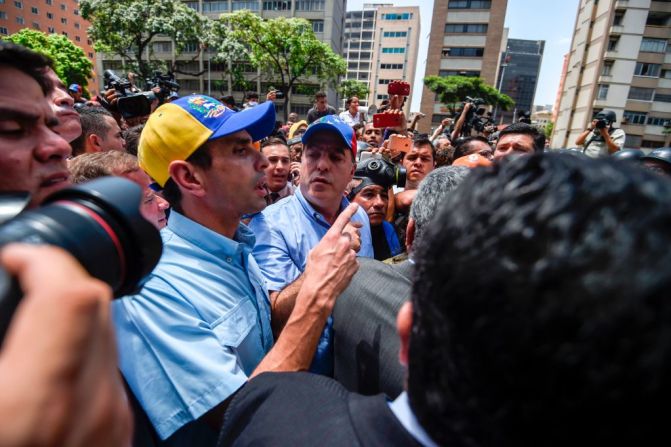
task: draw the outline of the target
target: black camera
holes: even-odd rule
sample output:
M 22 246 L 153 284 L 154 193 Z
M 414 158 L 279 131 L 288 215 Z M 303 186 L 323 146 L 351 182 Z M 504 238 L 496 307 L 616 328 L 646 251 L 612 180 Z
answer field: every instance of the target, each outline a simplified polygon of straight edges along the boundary
M 104 70 L 105 90 L 114 89 L 119 95 L 116 108 L 125 119 L 146 116 L 151 113 L 151 105 L 154 100 L 158 100 L 160 105 L 171 94 L 169 93 L 178 91 L 180 87 L 172 74 L 163 75 L 159 72 L 154 72 L 154 77 L 147 82 L 148 91 L 139 91 L 129 80 L 119 77 L 111 70 Z M 108 102 L 103 103 L 109 109 L 114 109 Z
M 609 122 L 604 119 L 596 119 L 595 125 L 595 129 L 603 129 L 609 126 Z
M 118 177 L 106 177 L 59 191 L 48 197 L 40 208 L 21 212 L 21 207 L 28 203 L 28 194 L 19 195 L 10 193 L 0 195 L 0 208 L 6 221 L 0 221 L 0 247 L 11 242 L 54 245 L 63 248 L 75 257 L 90 274 L 111 286 L 116 298 L 137 292 L 143 278 L 147 276 L 157 264 L 162 252 L 162 243 L 158 230 L 140 215 L 139 207 L 143 195 L 140 187 L 129 180 Z M 0 341 L 22 296 L 16 280 L 10 280 L 5 272 L 0 267 Z
M 370 179 L 374 184 L 382 186 L 386 189 L 394 185 L 401 187 L 405 187 L 406 181 L 406 170 L 392 163 L 381 156 L 365 160 L 358 163 L 354 175 L 355 178 L 361 178 L 365 177 Z

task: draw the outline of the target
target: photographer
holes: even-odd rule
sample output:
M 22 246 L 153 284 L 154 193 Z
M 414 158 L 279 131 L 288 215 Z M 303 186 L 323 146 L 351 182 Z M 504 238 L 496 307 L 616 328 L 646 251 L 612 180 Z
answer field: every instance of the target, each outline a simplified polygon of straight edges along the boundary
M 616 120 L 616 113 L 610 110 L 603 110 L 596 115 L 589 128 L 584 131 L 576 140 L 576 145 L 583 146 L 583 153 L 588 156 L 594 158 L 606 156 L 619 150 L 623 147 L 626 137 L 625 133 L 622 129 L 613 127 L 613 124 Z
M 63 251 L 52 247 L 6 246 L 0 254 L 3 268 L 10 274 L 17 277 L 25 295 L 14 316 L 0 352 L 0 414 L 5 422 L 0 428 L 0 445 L 7 446 L 80 446 L 129 445 L 131 425 L 130 414 L 118 374 L 109 315 L 110 290 L 89 275 Z M 0 191 L 25 191 L 33 196 L 29 206 L 36 206 L 48 195 L 68 185 L 68 174 L 65 161 L 70 152 L 69 144 L 54 130 L 58 122 L 47 98 L 54 87 L 47 72 L 50 62 L 44 57 L 17 45 L 0 42 L 0 169 Z

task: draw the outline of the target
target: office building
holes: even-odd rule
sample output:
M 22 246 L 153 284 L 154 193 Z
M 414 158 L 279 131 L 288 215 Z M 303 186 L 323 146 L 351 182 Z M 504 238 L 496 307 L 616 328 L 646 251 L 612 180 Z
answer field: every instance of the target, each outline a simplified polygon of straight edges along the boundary
M 551 145 L 555 148 L 575 146 L 575 139 L 589 126 L 595 114 L 604 109 L 615 111 L 617 118 L 616 127 L 622 127 L 627 135 L 624 147 L 648 149 L 665 145 L 665 133 L 671 125 L 671 4 L 667 1 L 633 0 L 602 0 L 598 2 L 581 0 L 579 6 L 564 85 Z
M 347 79 L 354 79 L 367 84 L 369 88 L 368 98 L 360 98 L 361 105 L 379 104 L 383 100 L 388 98 L 387 87 L 392 80 L 406 80 L 413 83 L 417 61 L 420 31 L 420 18 L 419 7 L 395 7 L 390 4 L 364 4 L 363 11 L 350 11 L 346 13 L 343 53 L 348 65 Z M 411 95 L 407 98 L 405 110 L 408 111 L 412 100 L 412 90 Z
M 264 18 L 291 17 L 304 18 L 310 21 L 317 38 L 330 45 L 336 54 L 342 54 L 342 36 L 345 12 L 344 2 L 336 0 L 285 0 L 281 1 L 249 0 L 200 0 L 185 2 L 188 6 L 212 19 L 216 19 L 222 14 L 245 9 L 256 13 Z M 153 43 L 154 58 L 166 60 L 170 64 L 174 61 L 181 61 L 182 72 L 201 73 L 196 75 L 177 74 L 176 79 L 181 84 L 180 94 L 203 93 L 216 97 L 232 94 L 238 103 L 242 103 L 245 92 L 243 87 L 234 85 L 226 74 L 227 62 L 215 62 L 210 60 L 213 54 L 207 51 L 198 53 L 197 45 L 188 46 L 180 55 L 176 55 L 170 39 L 156 38 Z M 320 90 L 319 80 L 315 79 L 313 81 L 294 86 L 290 99 L 289 110 L 304 117 L 313 105 L 315 93 Z M 249 90 L 260 92 L 262 97 L 273 83 L 248 63 L 238 63 L 251 86 Z M 105 55 L 100 57 L 102 68 L 123 69 L 122 61 L 110 55 Z M 336 92 L 332 87 L 326 90 L 329 103 L 336 105 Z M 276 109 L 279 117 L 284 112 L 284 101 L 275 101 Z
M 79 11 L 79 2 L 75 0 L 5 0 L 0 2 L 0 38 L 13 34 L 25 28 L 29 28 L 49 34 L 61 34 L 65 36 L 76 45 L 80 47 L 91 61 L 95 64 L 95 55 L 91 41 L 88 39 L 86 31 L 91 24 L 81 17 Z M 97 93 L 96 83 L 94 79 L 89 85 L 89 92 Z
M 455 75 L 466 76 L 480 76 L 488 85 L 495 86 L 501 52 L 501 46 L 504 29 L 504 22 L 507 6 L 507 0 L 435 0 L 434 4 L 425 75 L 451 76 Z M 419 131 L 427 132 L 449 114 L 449 107 L 436 101 L 436 95 L 424 86 L 422 94 L 421 111 L 429 118 L 419 121 Z
M 498 91 L 512 98 L 515 103 L 513 110 L 505 111 L 501 110 L 495 118 L 498 123 L 513 123 L 522 115 L 533 111 L 532 107 L 538 80 L 545 42 L 540 40 L 507 39 L 505 50 L 502 54 L 497 84 Z

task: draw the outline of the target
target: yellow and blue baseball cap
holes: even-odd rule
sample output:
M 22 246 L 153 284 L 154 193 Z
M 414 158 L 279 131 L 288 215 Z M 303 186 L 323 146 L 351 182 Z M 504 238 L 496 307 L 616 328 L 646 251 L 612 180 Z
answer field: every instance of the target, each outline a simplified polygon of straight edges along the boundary
M 351 150 L 353 159 L 356 159 L 357 145 L 356 135 L 351 127 L 335 115 L 327 115 L 320 118 L 309 125 L 302 137 L 302 142 L 305 144 L 316 132 L 323 131 L 331 131 L 336 133 L 342 140 L 345 145 Z
M 172 161 L 186 159 L 206 142 L 244 130 L 248 132 L 254 141 L 260 140 L 271 134 L 275 125 L 275 110 L 272 101 L 267 101 L 255 107 L 238 112 L 234 112 L 215 99 L 202 95 L 193 95 L 183 97 L 159 107 L 149 118 L 141 134 L 138 149 L 138 160 L 140 167 L 163 188 L 169 177 L 169 166 Z

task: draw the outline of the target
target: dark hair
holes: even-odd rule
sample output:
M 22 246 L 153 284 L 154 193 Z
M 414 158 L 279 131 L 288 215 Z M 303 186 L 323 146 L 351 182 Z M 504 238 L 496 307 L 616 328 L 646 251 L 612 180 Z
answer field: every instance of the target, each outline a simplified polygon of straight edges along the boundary
M 414 147 L 418 147 L 428 145 L 431 149 L 432 157 L 435 162 L 436 156 L 436 150 L 432 142 L 429 137 L 425 134 L 419 134 L 418 136 L 413 139 L 413 145 Z
M 277 145 L 281 145 L 286 147 L 289 152 L 289 148 L 286 141 L 280 138 L 276 137 L 269 137 L 262 141 L 260 149 L 262 154 L 264 148 L 270 146 Z
M 259 97 L 258 93 L 254 92 L 249 92 L 246 94 L 246 98 L 249 99 L 255 98 L 258 99 Z
M 73 157 L 79 155 L 85 152 L 86 142 L 87 138 L 93 134 L 100 136 L 106 135 L 110 128 L 104 117 L 114 118 L 112 114 L 104 108 L 100 106 L 85 106 L 76 109 L 79 114 L 81 123 L 82 131 L 81 135 L 74 140 L 71 144 Z
M 471 136 L 469 137 L 461 138 L 457 139 L 454 152 L 453 159 L 454 160 L 464 156 L 468 155 L 472 148 L 474 142 L 477 141 L 485 143 L 487 146 L 491 147 L 489 143 L 488 139 L 482 136 Z
M 164 199 L 169 202 L 171 207 L 179 213 L 184 213 L 181 204 L 182 195 L 178 185 L 174 182 L 173 178 L 169 178 L 166 183 L 162 191 Z M 185 161 L 190 163 L 203 169 L 209 169 L 212 165 L 212 157 L 208 141 L 190 155 Z
M 434 219 L 441 225 L 430 225 L 416 252 L 412 332 L 409 351 L 408 392 L 411 406 L 420 423 L 437 444 L 461 447 L 485 446 L 646 445 L 668 439 L 666 413 L 662 411 L 671 396 L 671 258 L 671 182 L 619 161 L 545 153 L 516 158 L 487 168 L 473 170 L 455 193 L 448 196 Z
M 523 134 L 531 136 L 533 140 L 534 144 L 534 152 L 541 152 L 544 150 L 545 142 L 545 135 L 541 132 L 535 127 L 531 125 L 521 122 L 517 122 L 508 126 L 499 132 L 498 140 L 500 140 L 504 135 L 509 134 Z
M 137 156 L 139 141 L 141 133 L 144 127 L 144 124 L 139 124 L 123 131 L 123 137 L 126 143 L 126 152 L 133 155 Z
M 52 62 L 49 58 L 20 45 L 5 41 L 0 40 L 0 65 L 5 65 L 10 66 L 24 73 L 34 79 L 39 85 L 45 95 L 49 93 L 53 88 L 52 83 L 46 75 L 46 70 L 52 67 Z
M 323 98 L 327 96 L 325 92 L 321 91 L 319 91 L 315 93 L 315 100 L 317 100 L 321 98 Z
M 350 96 L 350 97 L 346 99 L 346 103 L 345 103 L 347 108 L 349 108 L 350 105 L 353 100 L 353 98 L 357 98 L 358 100 L 358 96 L 354 95 L 355 96 Z
M 236 106 L 236 102 L 234 96 L 230 95 L 226 96 L 222 96 L 220 99 L 221 102 L 226 105 L 231 105 Z M 255 96 L 258 98 L 258 95 Z

